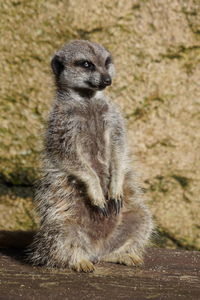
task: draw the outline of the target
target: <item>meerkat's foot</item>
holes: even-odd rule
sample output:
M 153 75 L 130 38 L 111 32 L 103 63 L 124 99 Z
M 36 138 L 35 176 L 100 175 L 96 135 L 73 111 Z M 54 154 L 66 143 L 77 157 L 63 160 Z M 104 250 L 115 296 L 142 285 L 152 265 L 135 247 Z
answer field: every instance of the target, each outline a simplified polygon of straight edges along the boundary
M 122 253 L 120 254 L 111 254 L 107 256 L 105 256 L 102 260 L 102 261 L 107 262 L 122 264 L 129 266 L 135 266 L 142 265 L 143 263 L 143 259 L 136 254 L 134 253 Z
M 95 268 L 93 264 L 93 263 L 88 260 L 84 259 L 86 260 L 82 260 L 73 265 L 72 268 L 74 271 L 81 272 L 86 272 L 84 273 L 92 272 L 96 269 Z

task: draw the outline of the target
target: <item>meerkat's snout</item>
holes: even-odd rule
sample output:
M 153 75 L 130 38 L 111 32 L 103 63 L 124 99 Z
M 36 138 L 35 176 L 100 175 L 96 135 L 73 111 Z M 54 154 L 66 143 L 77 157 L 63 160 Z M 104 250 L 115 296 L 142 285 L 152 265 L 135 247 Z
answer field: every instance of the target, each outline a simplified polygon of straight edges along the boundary
M 112 80 L 109 74 L 105 74 L 107 75 L 102 75 L 101 77 L 102 85 L 106 87 L 112 84 Z
M 99 74 L 97 78 L 98 79 L 91 77 L 86 83 L 88 84 L 89 88 L 91 88 L 95 90 L 102 90 L 106 88 L 107 86 L 111 85 L 112 81 L 112 80 L 109 74 Z

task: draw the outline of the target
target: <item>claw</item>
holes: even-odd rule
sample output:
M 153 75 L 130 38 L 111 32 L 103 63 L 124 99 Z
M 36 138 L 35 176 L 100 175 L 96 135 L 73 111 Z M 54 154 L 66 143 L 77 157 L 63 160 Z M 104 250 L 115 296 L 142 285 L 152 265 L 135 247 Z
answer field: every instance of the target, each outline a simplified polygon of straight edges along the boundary
M 117 214 L 119 214 L 121 208 L 121 204 L 120 200 L 117 200 Z
M 104 208 L 100 208 L 100 210 L 104 216 L 108 217 L 108 212 L 106 207 L 102 207 Z
M 100 207 L 96 206 L 96 207 L 100 214 L 101 214 L 106 217 L 108 217 L 108 211 L 107 207 L 103 206 L 105 207 Z
M 120 210 L 122 206 L 122 204 L 121 200 L 117 200 L 113 198 L 111 199 L 113 202 L 113 204 L 115 211 L 116 216 L 118 213 L 119 215 Z
M 123 206 L 123 198 L 124 197 L 120 196 L 120 208 L 124 207 Z

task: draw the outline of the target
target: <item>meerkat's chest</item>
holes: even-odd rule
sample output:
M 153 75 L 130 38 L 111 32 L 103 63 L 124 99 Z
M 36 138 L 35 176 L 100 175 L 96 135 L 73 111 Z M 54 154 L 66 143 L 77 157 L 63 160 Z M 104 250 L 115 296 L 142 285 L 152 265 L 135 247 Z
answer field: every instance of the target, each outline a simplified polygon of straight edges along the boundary
M 80 134 L 83 140 L 90 145 L 95 144 L 99 144 L 99 146 L 104 145 L 106 141 L 105 138 L 107 130 L 106 114 L 106 110 L 104 107 L 100 107 L 96 106 L 97 107 L 89 107 L 84 113 L 80 121 Z
M 86 129 L 86 135 L 87 135 L 93 139 L 96 140 L 94 139 L 102 138 L 104 135 L 106 129 L 105 126 L 105 120 L 103 115 L 95 112 L 90 114 L 89 114 L 85 120 L 84 124 L 83 125 L 85 131 Z

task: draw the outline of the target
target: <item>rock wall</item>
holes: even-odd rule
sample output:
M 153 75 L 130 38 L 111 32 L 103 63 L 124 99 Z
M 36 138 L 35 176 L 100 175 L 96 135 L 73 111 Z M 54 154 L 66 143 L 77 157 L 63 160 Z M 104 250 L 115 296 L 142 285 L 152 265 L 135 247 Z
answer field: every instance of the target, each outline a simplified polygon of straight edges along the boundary
M 54 91 L 49 64 L 51 55 L 64 43 L 72 39 L 81 38 L 99 42 L 111 50 L 114 57 L 117 70 L 117 76 L 109 92 L 113 100 L 119 103 L 127 120 L 130 145 L 139 162 L 142 182 L 145 189 L 160 232 L 160 243 L 166 246 L 180 246 L 190 249 L 200 249 L 200 188 L 199 184 L 200 174 L 199 164 L 200 160 L 199 140 L 200 100 L 200 0 L 156 0 L 96 1 L 86 0 L 82 2 L 76 0 L 62 1 L 15 1 L 6 0 L 0 6 L 2 32 L 0 47 L 0 60 L 2 71 L 0 75 L 1 88 L 0 93 L 1 121 L 0 168 L 2 210 L 10 212 L 11 206 L 13 211 L 9 217 L 14 221 L 10 223 L 2 216 L 0 224 L 1 228 L 25 228 L 34 226 L 35 221 L 31 208 L 31 204 L 27 206 L 31 199 L 31 194 L 24 196 L 24 191 L 39 174 L 39 158 L 42 142 L 42 131 L 51 103 Z M 14 206 L 23 206 L 21 217 L 16 216 Z M 21 218 L 27 220 L 28 214 L 30 219 L 21 223 L 15 220 Z

